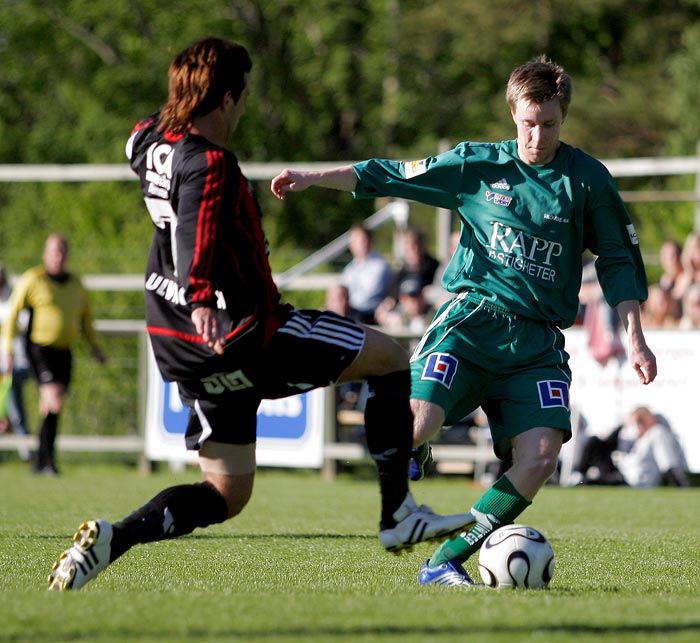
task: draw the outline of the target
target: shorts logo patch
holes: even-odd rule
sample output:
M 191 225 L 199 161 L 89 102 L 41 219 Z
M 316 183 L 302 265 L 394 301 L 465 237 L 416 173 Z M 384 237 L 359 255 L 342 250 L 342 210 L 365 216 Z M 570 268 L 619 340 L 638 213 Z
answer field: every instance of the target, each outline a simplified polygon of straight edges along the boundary
M 253 387 L 253 383 L 249 380 L 241 369 L 231 373 L 222 373 L 213 375 L 203 379 L 201 381 L 206 392 L 212 394 L 221 394 L 227 391 L 237 391 Z
M 558 407 L 569 408 L 569 386 L 567 382 L 563 381 L 548 380 L 546 381 L 539 381 L 537 384 L 539 393 L 541 408 L 553 408 Z
M 629 225 L 625 225 L 630 239 L 630 242 L 634 245 L 639 245 L 639 241 L 637 235 L 634 225 L 630 224 Z
M 443 384 L 446 388 L 450 388 L 457 369 L 458 362 L 453 356 L 443 353 L 432 353 L 428 357 L 421 379 L 426 380 L 433 380 Z

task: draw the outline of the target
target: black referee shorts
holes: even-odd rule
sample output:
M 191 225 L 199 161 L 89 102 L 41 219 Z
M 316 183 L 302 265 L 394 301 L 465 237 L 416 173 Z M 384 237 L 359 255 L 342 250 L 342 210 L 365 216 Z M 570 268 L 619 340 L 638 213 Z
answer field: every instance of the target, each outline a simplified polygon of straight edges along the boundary
M 49 346 L 44 346 L 28 342 L 27 350 L 28 354 L 28 358 L 33 373 L 39 384 L 58 383 L 63 385 L 67 391 L 71 380 L 72 372 L 72 355 L 70 349 L 61 348 L 57 348 Z

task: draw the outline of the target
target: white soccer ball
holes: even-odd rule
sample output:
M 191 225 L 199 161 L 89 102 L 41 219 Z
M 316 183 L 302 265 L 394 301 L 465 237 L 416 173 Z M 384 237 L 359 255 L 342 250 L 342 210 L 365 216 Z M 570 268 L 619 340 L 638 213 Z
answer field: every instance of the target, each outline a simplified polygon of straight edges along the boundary
M 529 526 L 513 524 L 499 528 L 489 535 L 481 547 L 479 557 L 479 570 L 483 581 L 487 586 L 497 588 L 546 588 L 552 579 L 555 567 L 555 557 L 551 545 L 542 533 Z

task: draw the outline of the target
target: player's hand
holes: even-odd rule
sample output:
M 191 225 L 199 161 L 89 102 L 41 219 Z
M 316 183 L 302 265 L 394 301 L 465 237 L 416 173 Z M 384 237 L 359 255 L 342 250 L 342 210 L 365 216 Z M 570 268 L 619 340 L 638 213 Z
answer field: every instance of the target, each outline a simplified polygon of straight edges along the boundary
M 646 385 L 654 381 L 657 375 L 657 366 L 656 357 L 645 343 L 643 346 L 635 347 L 630 344 L 629 356 L 629 360 L 632 366 L 638 374 L 639 379 L 642 384 Z
M 197 332 L 207 344 L 216 353 L 220 355 L 224 354 L 224 339 L 216 315 L 215 309 L 204 307 L 199 307 L 194 309 L 190 316 Z
M 278 175 L 272 179 L 270 189 L 275 196 L 280 199 L 284 199 L 287 192 L 298 192 L 304 190 L 313 184 L 313 178 L 316 173 L 289 170 L 285 169 Z

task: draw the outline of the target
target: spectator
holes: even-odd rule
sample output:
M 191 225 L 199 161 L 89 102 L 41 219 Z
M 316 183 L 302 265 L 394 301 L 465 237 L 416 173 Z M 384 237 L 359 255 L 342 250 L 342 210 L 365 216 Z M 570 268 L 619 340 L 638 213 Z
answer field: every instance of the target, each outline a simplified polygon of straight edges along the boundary
M 359 225 L 355 225 L 350 230 L 349 248 L 353 257 L 341 274 L 341 283 L 348 288 L 350 306 L 355 311 L 358 321 L 368 324 L 376 324 L 375 311 L 377 307 L 389 293 L 392 284 L 393 274 L 389 263 L 373 248 L 373 239 L 371 231 Z
M 352 410 L 364 413 L 367 396 L 369 392 L 368 387 L 365 381 L 342 382 L 336 386 L 336 403 L 338 410 Z M 359 314 L 351 308 L 349 302 L 349 292 L 347 287 L 341 284 L 335 284 L 328 288 L 326 295 L 325 309 L 358 322 Z
M 663 289 L 659 284 L 649 286 L 648 300 L 642 304 L 642 321 L 645 327 L 652 328 L 674 328 L 678 327 L 678 320 L 674 314 L 675 309 L 674 305 L 674 301 L 670 292 Z
M 349 303 L 349 292 L 347 287 L 341 284 L 334 284 L 326 291 L 325 309 L 336 313 L 340 315 L 352 318 L 353 312 Z
M 681 260 L 683 265 L 683 270 L 682 274 L 678 276 L 673 292 L 674 297 L 682 299 L 689 287 L 693 284 L 700 284 L 700 233 L 690 233 L 687 237 L 684 244 L 681 256 Z
M 389 334 L 401 331 L 412 333 L 418 336 L 422 336 L 435 312 L 426 299 L 424 292 L 424 287 L 418 278 L 405 279 L 399 284 L 398 300 L 392 306 L 393 299 L 389 298 L 379 306 L 376 312 L 377 320 Z
M 406 281 L 410 281 L 412 287 L 417 283 L 421 289 L 432 284 L 439 264 L 438 260 L 428 253 L 425 242 L 425 237 L 422 231 L 414 228 L 409 228 L 402 234 L 402 263 L 394 279 L 392 286 L 389 305 L 393 305 L 398 302 L 402 284 Z
M 12 382 L 7 401 L 7 414 L 5 430 L 11 429 L 15 435 L 28 435 L 28 431 L 23 393 L 23 385 L 29 377 L 29 364 L 26 353 L 26 339 L 25 335 L 27 328 L 28 316 L 24 310 L 18 318 L 18 327 L 23 332 L 16 336 L 13 342 L 13 361 L 11 371 Z M 10 302 L 11 288 L 4 268 L 0 266 L 0 326 L 1 328 L 10 312 Z M 19 447 L 18 452 L 21 459 L 27 461 L 31 458 L 27 447 Z M 5 364 L 1 369 L 5 372 Z
M 684 294 L 682 305 L 683 313 L 678 327 L 682 329 L 700 329 L 700 284 L 691 284 Z
M 626 358 L 626 352 L 620 337 L 620 319 L 615 310 L 607 303 L 592 260 L 585 258 L 582 273 L 582 281 L 579 293 L 579 314 L 588 338 L 588 348 L 591 355 L 598 363 L 604 366 L 613 358 L 621 362 Z
M 661 246 L 659 255 L 662 272 L 658 284 L 663 291 L 670 295 L 672 308 L 671 313 L 675 319 L 679 319 L 681 315 L 681 294 L 676 291 L 676 285 L 679 278 L 683 272 L 683 265 L 681 259 L 682 247 L 675 239 L 667 239 Z
M 617 428 L 605 440 L 592 435 L 584 446 L 581 457 L 575 468 L 584 484 L 625 485 L 636 487 L 655 487 L 665 483 L 672 486 L 690 486 L 686 473 L 687 467 L 681 446 L 670 428 L 646 407 L 641 406 L 634 409 L 627 418 L 626 426 Z M 623 441 L 626 436 L 630 441 L 626 446 Z
M 71 348 L 82 332 L 92 348 L 95 359 L 101 363 L 105 362 L 94 331 L 87 293 L 78 277 L 66 271 L 68 244 L 64 236 L 52 233 L 46 240 L 43 255 L 43 265 L 32 268 L 22 275 L 11 295 L 9 312 L 2 333 L 2 345 L 7 371 L 13 370 L 14 362 L 14 342 L 17 321 L 21 311 L 28 308 L 31 315 L 28 349 L 29 361 L 38 383 L 41 424 L 39 434 L 39 446 L 34 466 L 34 472 L 53 476 L 58 473 L 55 461 L 55 446 L 59 417 L 71 379 L 72 367 Z
M 460 231 L 457 230 L 450 233 L 450 244 L 449 255 L 438 265 L 432 282 L 425 292 L 427 300 L 436 310 L 453 297 L 454 295 L 445 288 L 442 283 L 442 278 L 449 263 L 460 241 Z

